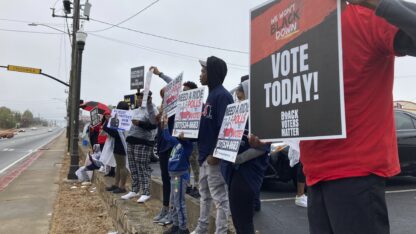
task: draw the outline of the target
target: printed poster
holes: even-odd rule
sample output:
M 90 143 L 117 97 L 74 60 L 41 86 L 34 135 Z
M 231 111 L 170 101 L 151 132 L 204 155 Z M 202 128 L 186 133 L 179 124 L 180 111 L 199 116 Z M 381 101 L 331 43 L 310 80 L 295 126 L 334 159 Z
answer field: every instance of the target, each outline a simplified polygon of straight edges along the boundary
M 231 162 L 235 162 L 246 127 L 247 120 L 250 112 L 249 100 L 237 103 L 229 104 L 227 107 L 222 124 L 219 134 L 217 144 L 213 156 Z
M 141 67 L 137 67 L 131 68 L 131 90 L 137 89 L 141 89 L 144 88 L 144 71 L 145 67 L 143 66 L 139 66 Z
M 131 127 L 132 123 L 132 111 L 128 110 L 125 110 L 113 109 L 111 115 L 111 117 L 108 122 L 107 127 L 114 129 L 125 131 L 129 131 Z
M 167 85 L 165 91 L 164 95 L 163 108 L 163 112 L 169 117 L 173 116 L 176 112 L 177 102 L 179 95 L 182 89 L 183 72 L 180 74 Z
M 202 112 L 204 93 L 205 88 L 199 88 L 186 91 L 179 94 L 178 102 L 176 110 L 175 120 L 174 127 L 172 135 L 177 137 L 183 131 L 185 138 L 191 138 L 195 139 L 198 138 L 199 129 Z
M 91 126 L 95 127 L 96 126 L 100 123 L 100 119 L 98 109 L 98 107 L 96 107 L 90 111 Z
M 250 132 L 265 141 L 278 141 L 286 139 L 333 139 L 346 137 L 344 102 L 340 16 L 340 0 L 283 0 L 279 1 L 269 1 L 251 11 L 251 29 L 250 78 L 250 97 L 251 105 Z

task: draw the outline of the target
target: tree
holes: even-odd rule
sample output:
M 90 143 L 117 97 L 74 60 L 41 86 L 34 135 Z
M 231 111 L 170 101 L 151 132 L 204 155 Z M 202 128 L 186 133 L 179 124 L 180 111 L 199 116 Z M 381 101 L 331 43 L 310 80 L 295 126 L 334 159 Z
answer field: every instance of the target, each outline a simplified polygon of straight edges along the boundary
M 9 108 L 5 107 L 0 107 L 0 128 L 14 128 L 16 125 L 16 121 L 14 117 L 14 114 Z
M 33 114 L 28 110 L 26 110 L 23 114 L 21 119 L 21 123 L 22 127 L 29 127 L 33 122 Z

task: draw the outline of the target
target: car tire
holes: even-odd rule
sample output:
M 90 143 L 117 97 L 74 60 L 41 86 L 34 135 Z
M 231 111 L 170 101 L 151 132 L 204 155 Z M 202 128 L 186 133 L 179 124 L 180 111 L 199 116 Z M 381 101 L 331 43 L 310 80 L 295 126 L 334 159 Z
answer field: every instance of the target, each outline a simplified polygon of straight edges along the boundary
M 158 146 L 157 142 L 156 142 L 153 147 L 152 149 L 152 153 L 150 161 L 153 163 L 158 162 L 159 160 L 159 158 L 157 150 Z

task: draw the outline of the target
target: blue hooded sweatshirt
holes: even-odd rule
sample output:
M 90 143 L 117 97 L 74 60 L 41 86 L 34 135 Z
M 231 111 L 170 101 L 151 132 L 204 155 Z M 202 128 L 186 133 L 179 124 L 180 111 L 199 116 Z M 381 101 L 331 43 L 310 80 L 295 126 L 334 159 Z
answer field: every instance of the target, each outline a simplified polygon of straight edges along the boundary
M 232 96 L 222 85 L 223 82 L 227 73 L 227 66 L 225 62 L 217 57 L 212 56 L 207 59 L 207 70 L 209 94 L 203 109 L 200 126 L 198 139 L 199 155 L 198 159 L 200 167 L 209 155 L 212 155 L 217 143 L 218 136 L 225 113 L 226 107 L 230 104 L 234 102 Z
M 169 160 L 168 165 L 168 171 L 171 172 L 177 173 L 182 172 L 188 172 L 189 170 L 189 158 L 192 152 L 193 148 L 193 144 L 191 141 L 187 140 L 180 140 L 175 137 L 171 136 L 170 132 L 169 134 L 169 129 L 165 128 L 163 132 L 163 138 L 169 143 L 173 146 Z

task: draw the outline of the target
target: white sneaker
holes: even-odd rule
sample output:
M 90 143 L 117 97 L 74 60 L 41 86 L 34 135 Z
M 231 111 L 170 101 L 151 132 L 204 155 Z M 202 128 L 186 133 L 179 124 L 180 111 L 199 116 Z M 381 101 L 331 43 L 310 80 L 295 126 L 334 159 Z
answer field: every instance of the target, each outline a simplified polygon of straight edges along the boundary
M 144 203 L 151 198 L 150 197 L 149 195 L 141 195 L 139 199 L 136 201 L 139 203 Z
M 301 207 L 307 208 L 307 197 L 304 193 L 302 196 L 296 196 L 295 200 L 295 204 Z
M 126 194 L 122 196 L 121 195 L 121 199 L 128 200 L 134 197 L 140 196 L 139 195 L 139 194 L 134 192 L 130 192 Z

